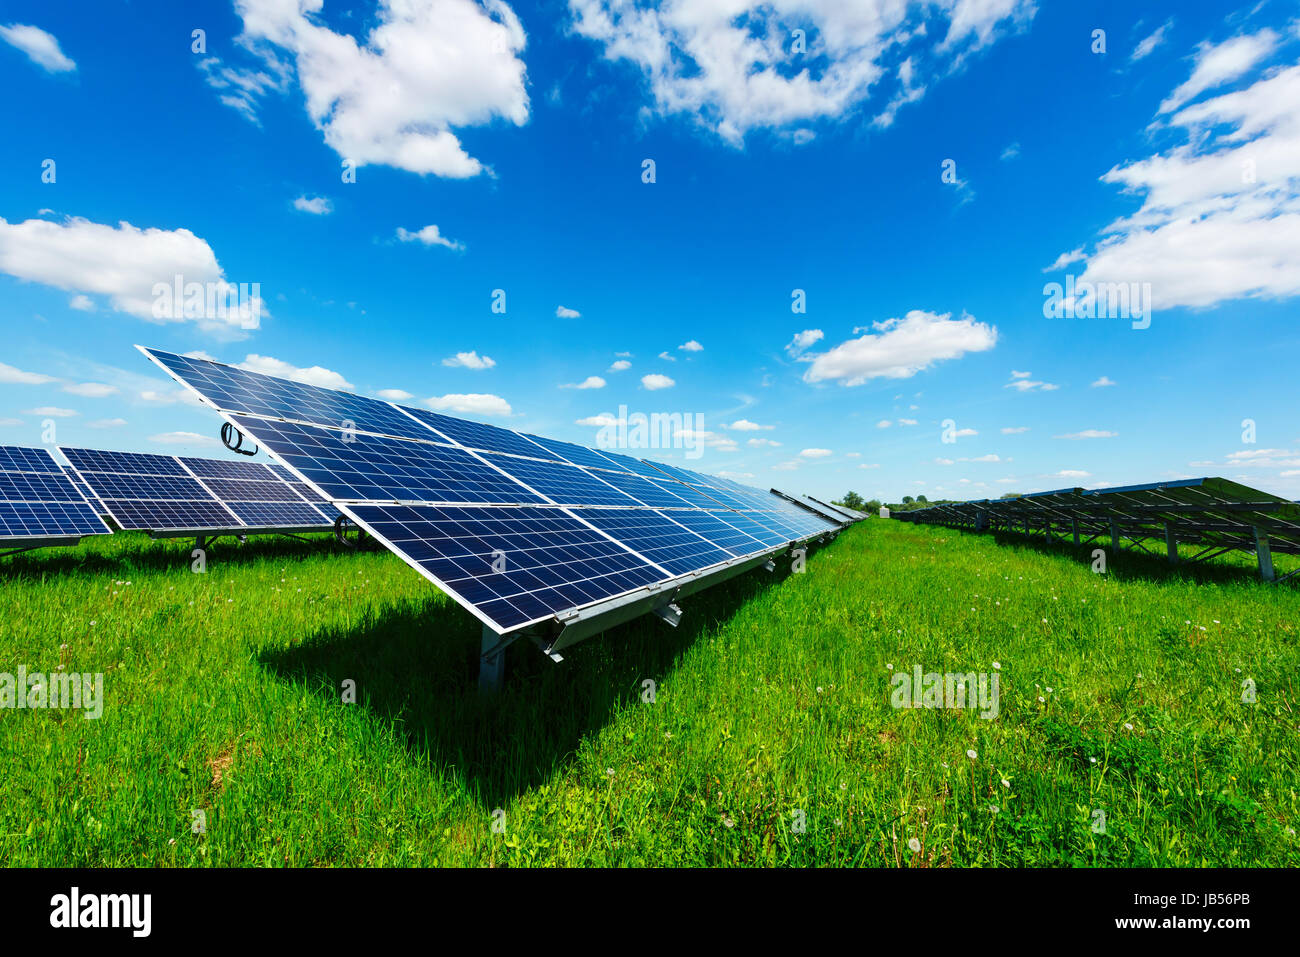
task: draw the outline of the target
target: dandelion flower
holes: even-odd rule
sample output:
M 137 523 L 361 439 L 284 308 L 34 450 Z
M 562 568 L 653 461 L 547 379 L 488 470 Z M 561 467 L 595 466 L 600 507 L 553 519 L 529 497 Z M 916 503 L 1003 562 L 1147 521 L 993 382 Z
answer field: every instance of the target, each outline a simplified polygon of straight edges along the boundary
M 919 853 L 922 848 L 918 839 L 913 837 L 908 840 L 908 848 L 914 853 Z
M 969 749 L 965 752 L 968 758 L 974 760 L 978 758 L 977 752 L 973 749 Z

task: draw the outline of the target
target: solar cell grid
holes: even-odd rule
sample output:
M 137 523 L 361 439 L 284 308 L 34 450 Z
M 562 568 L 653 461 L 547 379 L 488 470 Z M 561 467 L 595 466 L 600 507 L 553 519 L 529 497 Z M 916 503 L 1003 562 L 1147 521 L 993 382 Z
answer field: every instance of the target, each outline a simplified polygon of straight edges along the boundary
M 583 467 L 610 470 L 622 469 L 623 465 L 599 452 L 571 443 L 546 438 L 530 434 L 525 434 L 528 439 L 544 448 L 546 454 Z
M 86 502 L 0 502 L 0 539 L 18 539 L 74 537 L 108 533 L 109 530 Z
M 70 447 L 59 447 L 61 451 L 78 472 L 109 472 L 122 474 L 187 476 L 188 475 L 174 457 L 145 453 L 127 453 Z
M 284 459 L 334 501 L 395 501 L 481 503 L 543 503 L 542 499 L 461 449 L 439 444 L 403 441 L 359 434 L 347 442 L 341 433 L 311 426 L 234 417 L 235 423 Z
M 279 478 L 278 474 L 268 474 L 270 470 L 267 463 L 220 460 L 181 456 L 179 460 L 188 471 L 201 479 L 214 478 L 259 480 L 266 481 Z
M 592 473 L 572 465 L 516 458 L 485 452 L 483 458 L 513 476 L 538 493 L 561 505 L 594 505 L 631 506 L 637 504 L 633 499 L 598 478 Z
M 248 371 L 214 362 L 153 350 L 142 350 L 166 369 L 197 390 L 222 410 L 247 414 L 300 420 L 338 429 L 352 428 L 358 431 L 422 439 L 431 438 L 429 430 L 388 403 L 355 395 Z
M 603 481 L 612 485 L 641 504 L 652 507 L 681 509 L 691 507 L 691 503 L 684 498 L 674 493 L 669 486 L 653 482 L 640 476 L 617 472 L 596 472 Z
M 62 473 L 44 472 L 0 472 L 0 501 L 31 502 L 35 501 L 54 502 L 82 502 L 84 498 L 74 485 Z
M 733 556 L 699 535 L 675 522 L 663 514 L 652 509 L 633 508 L 629 509 L 572 509 L 573 513 L 626 545 L 673 575 L 684 575 L 731 560 Z
M 560 509 L 548 507 L 496 508 L 453 506 L 410 506 L 352 505 L 347 511 L 375 534 L 503 632 L 551 616 L 555 613 L 619 595 L 663 579 L 663 573 Z
M 725 550 L 737 557 L 757 554 L 770 550 L 770 545 L 750 535 L 723 519 L 728 513 L 686 510 L 671 512 L 671 517 L 677 522 L 689 528 L 716 546 Z
M 57 472 L 61 471 L 48 450 L 41 448 L 33 448 L 13 446 L 0 446 L 0 471 L 15 472 Z
M 178 500 L 202 500 L 211 498 L 196 479 L 186 476 L 130 474 L 110 472 L 82 471 L 81 475 L 100 499 Z
M 321 526 L 325 524 L 322 514 L 317 509 L 305 502 L 264 501 L 228 501 L 224 504 L 248 527 L 287 528 Z
M 443 435 L 467 447 L 484 451 L 492 451 L 552 460 L 558 457 L 516 432 L 498 427 L 444 415 L 432 411 L 402 406 L 403 410 L 431 426 Z M 435 437 L 431 433 L 427 438 Z

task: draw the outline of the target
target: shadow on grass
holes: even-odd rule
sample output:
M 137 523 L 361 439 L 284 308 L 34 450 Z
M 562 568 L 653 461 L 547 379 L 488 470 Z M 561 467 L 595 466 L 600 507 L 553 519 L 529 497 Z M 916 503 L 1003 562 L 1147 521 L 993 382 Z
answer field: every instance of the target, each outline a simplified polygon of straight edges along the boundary
M 282 678 L 305 683 L 332 704 L 338 701 L 344 679 L 356 680 L 357 702 L 401 734 L 414 761 L 433 767 L 452 769 L 486 810 L 544 782 L 570 761 L 583 739 L 601 730 L 616 710 L 639 699 L 644 678 L 661 682 L 699 636 L 729 619 L 739 608 L 781 579 L 759 571 L 735 577 L 689 599 L 680 625 L 675 630 L 653 616 L 643 616 L 564 650 L 564 662 L 555 664 L 524 638 L 507 649 L 505 682 L 499 694 L 483 697 L 477 691 L 480 621 L 439 595 L 389 607 L 348 629 L 321 631 L 291 649 L 262 654 L 261 663 Z
M 0 558 L 0 580 L 71 574 L 110 574 L 120 578 L 131 571 L 166 571 L 190 567 L 194 538 L 153 540 L 143 533 L 127 532 L 70 547 L 42 548 Z M 328 552 L 340 556 L 354 554 L 356 550 L 339 544 L 332 535 L 318 534 L 301 539 L 269 535 L 251 536 L 243 546 L 233 537 L 224 537 L 205 544 L 209 566 L 249 564 L 270 559 L 296 560 Z
M 1191 581 L 1201 584 L 1232 584 L 1251 579 L 1261 582 L 1253 553 L 1237 551 L 1194 564 L 1187 564 L 1185 560 L 1199 553 L 1202 547 L 1179 543 L 1179 564 L 1172 566 L 1164 555 L 1164 541 L 1146 540 L 1141 544 L 1156 553 L 1151 554 L 1132 547 L 1127 541 L 1117 554 L 1112 548 L 1108 536 L 1089 544 L 1076 546 L 1069 539 L 1049 541 L 1042 536 L 1030 537 L 1014 533 L 995 532 L 990 536 L 1000 546 L 1016 546 L 1050 556 L 1078 562 L 1086 567 L 1092 565 L 1094 549 L 1105 550 L 1107 574 L 1119 579 L 1135 579 L 1152 582 Z M 1292 569 L 1291 556 L 1274 554 L 1274 563 L 1279 577 Z M 945 529 L 985 538 L 991 535 L 964 529 Z M 1234 561 L 1222 561 L 1230 556 L 1234 556 Z

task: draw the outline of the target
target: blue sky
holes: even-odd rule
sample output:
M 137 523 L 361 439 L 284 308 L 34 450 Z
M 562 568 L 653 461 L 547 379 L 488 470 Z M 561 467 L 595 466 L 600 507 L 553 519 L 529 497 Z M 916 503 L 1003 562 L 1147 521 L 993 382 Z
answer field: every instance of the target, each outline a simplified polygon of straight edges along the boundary
M 58 444 L 221 456 L 216 416 L 190 403 L 130 346 L 137 342 L 431 407 L 592 445 L 603 417 L 627 411 L 703 417 L 681 440 L 700 449 L 634 450 L 749 482 L 823 496 L 978 498 L 1016 491 L 1218 474 L 1300 499 L 1300 425 L 1296 415 L 1300 285 L 1300 15 L 1293 4 L 1266 0 L 1225 16 L 1222 3 L 1033 3 L 1026 0 L 824 3 L 662 5 L 590 0 L 538 4 L 436 0 L 382 3 L 290 0 L 62 5 L 15 0 L 0 17 L 0 121 L 7 135 L 0 156 L 0 443 L 38 445 L 53 420 Z M 257 326 L 212 316 L 157 318 L 155 283 L 184 280 L 260 284 Z M 1045 283 L 1136 283 L 1151 296 L 1150 319 L 1045 317 Z

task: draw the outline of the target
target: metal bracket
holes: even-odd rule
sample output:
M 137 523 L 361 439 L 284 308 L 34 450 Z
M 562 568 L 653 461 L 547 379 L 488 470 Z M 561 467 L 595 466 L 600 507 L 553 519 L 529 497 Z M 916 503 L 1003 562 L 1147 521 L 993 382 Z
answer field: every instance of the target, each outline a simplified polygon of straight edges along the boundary
M 677 628 L 683 614 L 681 609 L 675 602 L 654 608 L 653 613 L 667 623 L 670 627 Z
M 764 570 L 770 573 L 775 572 L 776 568 L 775 562 L 770 559 L 763 565 Z

